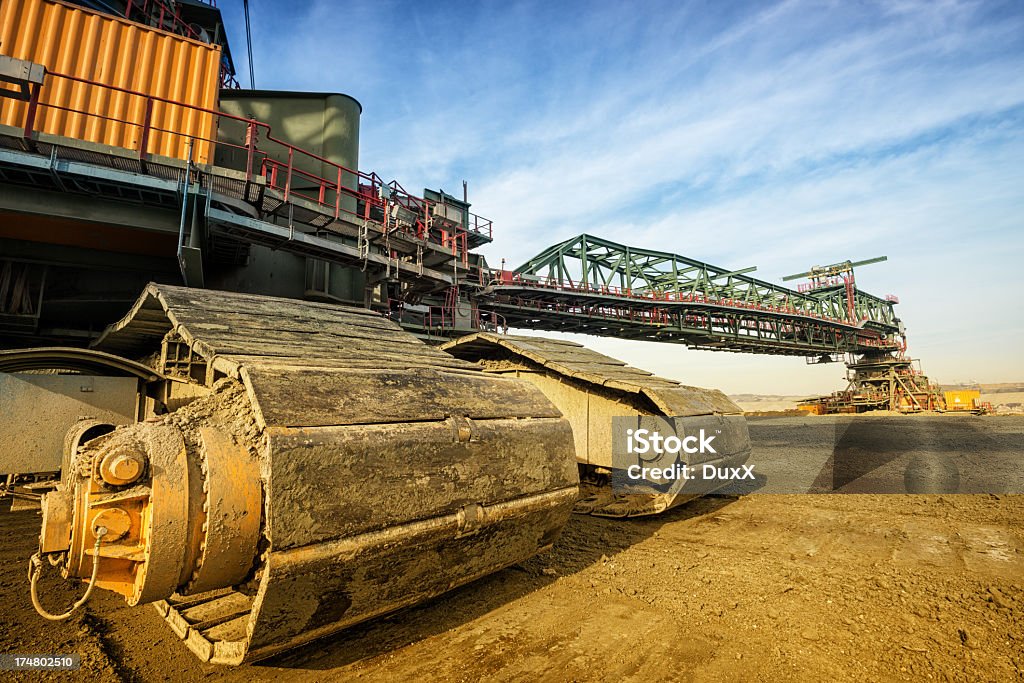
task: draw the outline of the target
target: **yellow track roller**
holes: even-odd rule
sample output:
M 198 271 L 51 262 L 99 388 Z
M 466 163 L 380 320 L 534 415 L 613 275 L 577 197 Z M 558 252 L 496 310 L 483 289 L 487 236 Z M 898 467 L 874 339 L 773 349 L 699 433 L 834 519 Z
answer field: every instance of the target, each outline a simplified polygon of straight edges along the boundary
M 529 557 L 552 544 L 566 521 L 579 492 L 570 425 L 534 385 L 494 375 L 425 345 L 372 312 L 274 298 L 151 285 L 124 320 L 110 327 L 96 344 L 98 349 L 133 359 L 144 359 L 167 379 L 149 385 L 148 420 L 119 428 L 76 447 L 58 490 L 45 496 L 41 552 L 59 557 L 65 576 L 88 580 L 95 573 L 95 586 L 122 594 L 129 604 L 152 603 L 203 660 L 233 664 L 266 657 L 386 612 L 411 605 Z

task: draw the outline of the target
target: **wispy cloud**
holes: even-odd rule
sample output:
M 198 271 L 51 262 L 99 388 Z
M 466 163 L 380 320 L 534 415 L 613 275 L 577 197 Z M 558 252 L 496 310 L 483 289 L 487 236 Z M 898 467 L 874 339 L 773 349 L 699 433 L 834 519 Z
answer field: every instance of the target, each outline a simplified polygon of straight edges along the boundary
M 1024 7 L 1015 2 L 781 2 L 776 4 L 491 2 L 475 3 L 323 2 L 253 3 L 258 86 L 348 92 L 364 103 L 361 164 L 415 187 L 417 183 L 454 189 L 468 177 L 475 210 L 495 220 L 497 239 L 485 254 L 517 264 L 552 243 L 583 231 L 734 267 L 756 264 L 768 280 L 817 264 L 887 253 L 891 260 L 860 275 L 868 289 L 900 293 L 913 347 L 927 353 L 926 367 L 941 378 L 1024 378 L 1024 362 L 1004 338 L 1019 333 L 1024 322 L 1016 296 L 1024 287 L 1019 263 L 1024 241 Z M 602 341 L 622 356 L 689 381 L 706 366 L 719 368 L 719 385 L 762 390 L 783 376 L 778 370 L 752 371 L 800 361 L 735 357 L 726 361 L 673 347 Z M 821 369 L 806 371 L 800 390 L 827 389 L 836 382 Z M 963 354 L 964 339 L 993 350 L 990 354 Z M 235 53 L 241 55 L 242 35 L 234 31 Z

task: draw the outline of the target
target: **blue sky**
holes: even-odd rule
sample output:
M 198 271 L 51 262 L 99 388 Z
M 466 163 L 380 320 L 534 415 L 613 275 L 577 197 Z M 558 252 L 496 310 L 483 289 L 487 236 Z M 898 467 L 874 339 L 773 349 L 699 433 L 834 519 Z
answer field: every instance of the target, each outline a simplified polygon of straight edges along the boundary
M 496 241 L 484 251 L 493 266 L 504 256 L 514 266 L 553 243 L 582 232 L 736 268 L 757 265 L 759 277 L 773 281 L 815 265 L 887 254 L 890 261 L 859 271 L 858 284 L 875 294 L 897 293 L 912 352 L 938 381 L 1024 381 L 1024 3 L 1018 2 L 566 2 L 275 2 L 251 1 L 257 88 L 346 92 L 362 102 L 361 166 L 413 188 L 440 187 L 457 194 L 466 178 L 475 212 L 495 220 Z M 805 367 L 803 360 L 690 351 L 680 346 L 582 338 L 590 346 L 661 374 L 734 392 L 803 393 L 840 389 L 841 366 Z M 241 83 L 247 82 L 241 0 L 222 0 Z

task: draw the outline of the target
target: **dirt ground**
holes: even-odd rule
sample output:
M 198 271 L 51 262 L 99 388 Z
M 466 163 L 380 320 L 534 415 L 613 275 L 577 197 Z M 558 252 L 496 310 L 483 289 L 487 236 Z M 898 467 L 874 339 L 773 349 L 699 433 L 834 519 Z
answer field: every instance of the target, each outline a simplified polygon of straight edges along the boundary
M 0 624 L 0 653 L 81 653 L 89 680 L 486 680 L 698 680 L 1024 680 L 1024 495 L 753 494 L 700 499 L 655 518 L 623 521 L 574 516 L 553 551 L 434 600 L 261 663 L 232 669 L 199 663 L 151 608 L 129 608 L 110 594 L 96 594 L 84 614 L 55 625 L 36 616 L 27 598 L 26 559 L 33 549 L 39 522 L 34 512 L 0 513 L 0 588 L 4 609 Z M 831 477 L 836 453 L 850 454 L 850 439 L 865 432 L 860 425 L 778 418 L 750 421 L 755 460 L 777 483 L 794 464 Z M 967 469 L 994 452 L 1004 468 L 1024 467 L 1024 418 L 992 417 L 954 424 L 959 437 L 942 438 L 944 424 L 902 420 L 916 452 L 935 452 Z M 859 475 L 874 480 L 903 477 L 899 454 L 874 459 Z M 54 611 L 70 604 L 81 590 L 47 584 L 44 600 Z M 983 437 L 984 453 L 968 452 L 977 439 Z M 883 419 L 875 424 L 886 433 L 897 427 Z

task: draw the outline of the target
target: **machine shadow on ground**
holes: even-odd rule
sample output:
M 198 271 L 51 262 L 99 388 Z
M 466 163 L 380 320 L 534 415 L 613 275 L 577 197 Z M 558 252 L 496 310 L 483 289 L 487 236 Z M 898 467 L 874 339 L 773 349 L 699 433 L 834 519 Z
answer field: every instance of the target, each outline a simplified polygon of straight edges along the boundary
M 863 478 L 905 456 L 909 450 L 922 448 L 923 444 L 916 442 L 905 443 L 899 432 L 890 425 L 871 420 L 842 420 L 835 423 L 833 427 L 834 445 L 829 459 L 822 467 L 811 488 L 811 493 L 826 493 L 851 492 L 864 486 Z M 880 493 L 903 493 L 903 481 L 885 481 L 881 491 L 869 491 Z
M 758 475 L 757 482 L 738 482 L 727 489 L 729 493 L 843 493 L 885 494 L 1024 493 L 1024 472 L 1020 458 L 1024 444 L 1000 418 L 932 414 L 924 415 L 842 416 L 747 419 L 754 447 L 750 459 Z
M 899 417 L 837 420 L 834 426 L 832 453 L 812 485 L 811 493 L 951 494 L 958 493 L 1012 493 L 1024 490 L 1018 454 L 984 432 L 972 417 L 945 415 L 912 415 Z

